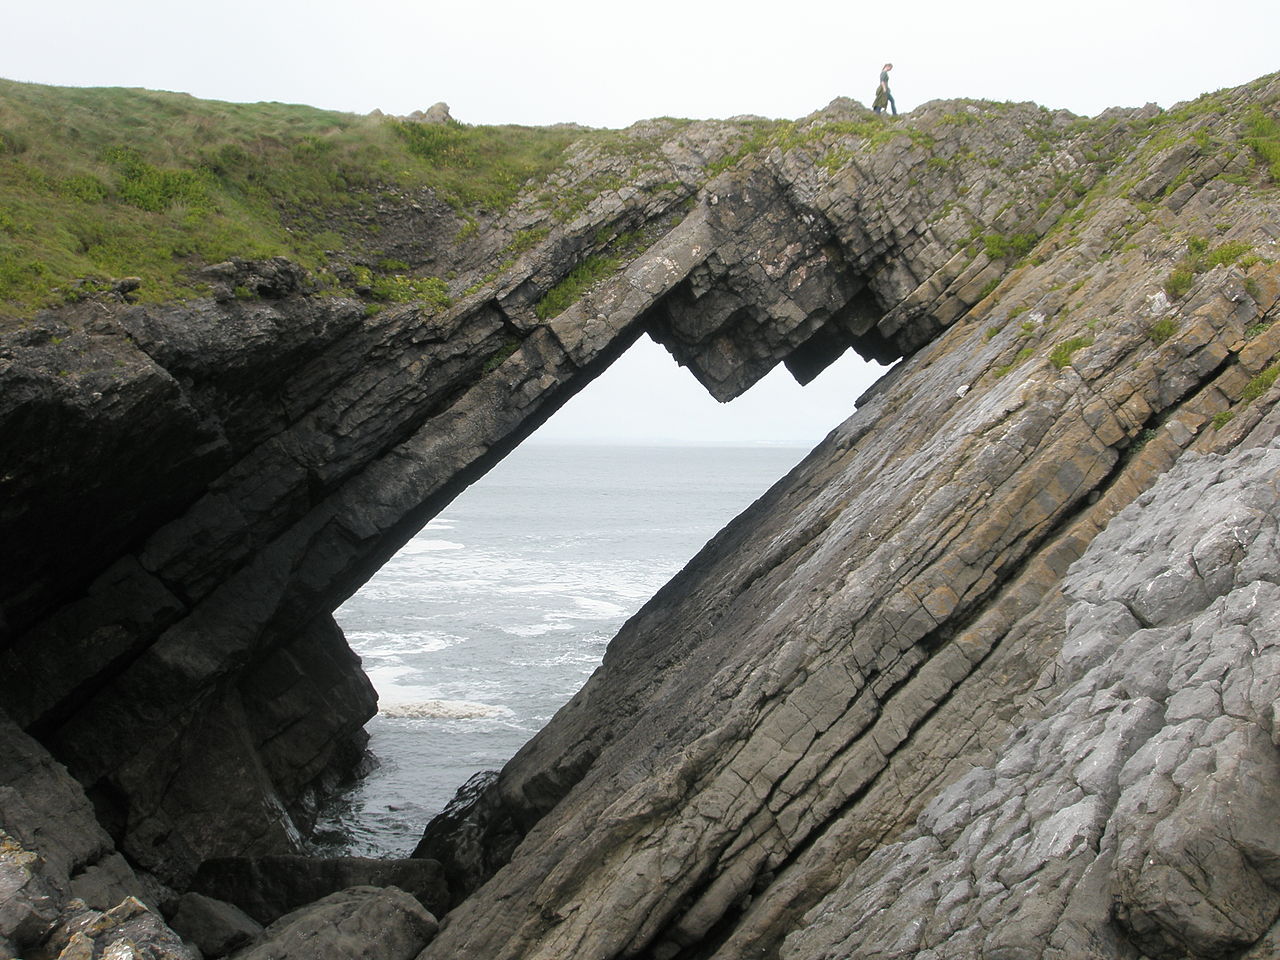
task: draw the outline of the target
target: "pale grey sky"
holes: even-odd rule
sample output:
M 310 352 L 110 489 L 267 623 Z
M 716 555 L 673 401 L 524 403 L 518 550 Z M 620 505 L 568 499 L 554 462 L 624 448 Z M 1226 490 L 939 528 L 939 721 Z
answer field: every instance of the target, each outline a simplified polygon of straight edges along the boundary
M 893 61 L 892 85 L 900 111 L 937 98 L 967 97 L 1036 102 L 1090 116 L 1111 105 L 1172 104 L 1279 69 L 1280 4 L 1272 0 L 1236 0 L 1223 9 L 1180 0 L 1078 0 L 1070 4 L 920 0 L 906 4 L 858 4 L 817 0 L 780 6 L 747 0 L 650 0 L 632 5 L 582 0 L 435 2 L 431 0 L 225 0 L 215 5 L 153 0 L 51 0 L 6 8 L 0 77 L 69 86 L 130 86 L 186 92 L 207 99 L 290 102 L 343 111 L 404 114 L 444 100 L 460 122 L 542 124 L 566 121 L 617 128 L 648 117 L 802 116 L 843 95 L 868 103 L 882 62 Z M 722 439 L 812 443 L 852 411 L 852 401 L 883 369 L 846 356 L 803 391 L 780 370 L 731 405 L 720 407 L 663 353 L 645 341 L 548 424 L 541 435 L 590 436 L 607 427 L 614 439 Z

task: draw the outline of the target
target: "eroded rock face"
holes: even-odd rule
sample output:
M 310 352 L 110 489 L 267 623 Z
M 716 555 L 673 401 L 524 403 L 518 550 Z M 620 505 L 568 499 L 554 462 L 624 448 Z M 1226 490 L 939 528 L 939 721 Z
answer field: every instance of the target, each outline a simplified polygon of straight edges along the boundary
M 333 894 L 283 917 L 266 929 L 264 942 L 234 953 L 235 960 L 307 960 L 318 957 L 341 957 L 356 960 L 412 960 L 434 935 L 437 929 L 436 920 L 414 898 L 396 888 L 354 887 Z
M 1223 457 L 1189 457 L 1110 523 L 1064 580 L 1069 605 L 1063 649 L 1038 686 L 1059 691 L 999 749 L 1000 761 L 965 773 L 927 806 L 905 836 L 871 855 L 807 915 L 780 952 L 787 958 L 1016 955 L 1061 958 L 1127 956 L 1132 945 L 1153 958 L 1230 956 L 1266 933 L 1280 913 L 1280 837 L 1274 815 L 1280 781 L 1272 713 L 1280 679 L 1280 560 L 1276 550 L 1280 508 L 1280 444 Z
M 924 342 L 979 298 L 979 278 L 1001 272 L 988 255 L 955 253 L 971 226 L 943 213 L 961 185 L 940 174 L 912 182 L 926 149 L 909 138 L 837 171 L 814 163 L 841 143 L 857 144 L 865 110 L 840 103 L 809 120 L 799 151 L 773 153 L 708 181 L 709 164 L 736 149 L 744 131 L 725 123 L 634 130 L 647 162 L 590 147 L 572 161 L 580 178 L 634 174 L 634 184 L 600 194 L 575 220 L 555 221 L 536 197 L 514 207 L 468 255 L 485 264 L 505 238 L 551 220 L 545 240 L 487 285 L 463 271 L 456 284 L 479 288 L 442 313 L 418 304 L 367 316 L 357 303 L 312 296 L 310 284 L 287 264 L 232 261 L 213 269 L 223 287 L 252 285 L 264 300 L 217 299 L 172 308 L 92 303 L 36 321 L 5 341 L 3 379 L 5 539 L 25 546 L 3 560 L 7 637 L 0 655 L 0 690 L 12 717 L 46 743 L 88 788 L 104 822 L 132 861 L 181 886 L 209 856 L 296 853 L 319 794 L 356 762 L 375 699 L 329 614 L 424 523 L 640 336 L 651 331 L 721 399 L 736 395 L 784 360 L 808 377 L 852 344 L 885 361 Z M 996 155 L 1034 161 L 1043 129 L 1065 132 L 1069 119 L 1028 108 L 991 117 L 1001 133 L 960 136 L 975 172 Z M 585 258 L 607 250 L 624 232 L 649 244 L 620 272 L 555 317 L 539 318 L 541 297 Z M 1063 189 L 1048 164 L 1008 185 L 991 229 L 1029 217 L 1037 203 Z M 66 537 L 35 535 L 56 520 Z
M 972 939 L 955 941 L 954 956 L 1040 956 L 1053 936 L 1064 939 L 1059 956 L 1131 956 L 1130 937 L 1146 950 L 1211 955 L 1251 942 L 1269 925 L 1269 868 L 1233 872 L 1245 847 L 1269 863 L 1266 840 L 1224 820 L 1217 834 L 1195 835 L 1204 807 L 1191 802 L 1179 816 L 1178 841 L 1135 813 L 1109 821 L 1106 803 L 1119 804 L 1105 775 L 1089 788 L 1035 779 L 1054 765 L 1038 753 L 1018 754 L 1025 779 L 1008 786 L 1014 799 L 985 835 L 972 840 L 987 856 L 1001 855 L 1004 872 L 983 888 L 965 874 L 916 873 L 916 864 L 950 864 L 956 852 L 924 835 L 881 856 L 875 852 L 905 834 L 938 791 L 1003 755 L 1010 731 L 1033 723 L 1071 681 L 1055 672 L 1071 600 L 1061 589 L 1068 568 L 1099 532 L 1187 450 L 1227 450 L 1276 436 L 1275 388 L 1254 377 L 1273 364 L 1278 345 L 1274 264 L 1206 268 L 1176 298 L 1163 287 L 1188 254 L 1185 237 L 1208 237 L 1214 225 L 1251 223 L 1253 250 L 1274 251 L 1275 211 L 1214 173 L 1225 169 L 1221 157 L 1195 158 L 1187 175 L 1148 185 L 1162 201 L 1150 210 L 1102 185 L 1093 214 L 1055 228 L 1027 261 L 863 398 L 857 412 L 788 477 L 736 519 L 611 642 L 602 669 L 471 805 L 428 829 L 420 850 L 445 862 L 451 877 L 484 864 L 490 838 L 511 850 L 510 863 L 464 881 L 474 888 L 423 956 L 731 957 L 773 955 L 828 904 L 833 940 L 786 943 L 791 956 L 839 956 L 855 948 L 882 957 L 945 949 L 960 920 L 928 919 L 977 910 Z M 1111 874 L 1099 925 L 1080 936 L 1051 899 L 1009 894 L 1042 874 L 1060 878 L 1063 895 L 1087 896 L 1085 882 L 1066 879 L 1068 854 L 1098 843 L 1108 822 L 1128 822 L 1128 869 Z M 1129 617 L 1181 616 L 1204 608 L 1234 582 L 1239 558 L 1223 543 L 1204 541 L 1199 577 L 1183 581 L 1133 563 L 1133 583 L 1142 585 Z M 1095 762 L 1117 771 L 1164 724 L 1161 705 L 1138 697 L 1097 722 Z M 1231 736 L 1233 760 L 1188 750 L 1178 778 L 1221 760 L 1222 782 L 1203 791 L 1216 798 L 1268 773 L 1261 739 L 1234 728 L 1234 710 L 1223 707 L 1211 735 Z M 1165 858 L 1172 876 L 1188 869 L 1193 849 L 1215 857 L 1226 880 L 1189 913 L 1195 893 L 1141 877 L 1140 859 Z M 973 779 L 953 795 L 970 806 L 946 812 L 948 842 L 989 811 L 976 802 L 989 789 Z M 1118 184 L 1171 166 L 1140 151 L 1110 174 Z M 1073 758 L 1085 734 L 1061 720 L 1049 751 Z M 864 914 L 851 902 L 880 876 L 857 874 L 865 861 L 884 874 Z M 1209 920 L 1226 899 L 1243 898 L 1233 918 Z

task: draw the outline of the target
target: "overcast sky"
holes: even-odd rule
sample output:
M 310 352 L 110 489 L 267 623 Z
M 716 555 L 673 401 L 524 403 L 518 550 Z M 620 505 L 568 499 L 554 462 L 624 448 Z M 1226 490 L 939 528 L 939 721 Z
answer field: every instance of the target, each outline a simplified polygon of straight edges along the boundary
M 1092 116 L 1110 105 L 1173 104 L 1280 69 L 1280 1 L 1236 0 L 1223 8 L 1177 0 L 1078 0 L 1069 4 L 918 1 L 904 4 L 658 0 L 629 4 L 579 0 L 439 2 L 428 0 L 226 0 L 216 5 L 167 0 L 50 0 L 6 5 L 0 75 L 15 80 L 70 86 L 128 86 L 186 92 L 207 99 L 290 102 L 343 111 L 405 114 L 443 100 L 460 122 L 542 124 L 565 121 L 618 128 L 648 117 L 804 116 L 842 95 L 869 103 L 882 62 L 893 61 L 892 85 L 900 112 L 932 99 L 962 97 L 1026 101 Z M 543 436 L 743 440 L 811 444 L 852 411 L 852 400 L 884 369 L 845 357 L 803 392 L 780 370 L 730 406 L 717 406 L 661 351 L 646 340 L 544 427 Z

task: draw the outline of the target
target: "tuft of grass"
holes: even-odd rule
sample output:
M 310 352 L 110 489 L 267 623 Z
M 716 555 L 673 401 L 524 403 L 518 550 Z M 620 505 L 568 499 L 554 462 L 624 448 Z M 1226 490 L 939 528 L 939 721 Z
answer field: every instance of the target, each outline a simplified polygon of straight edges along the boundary
M 1180 299 L 1189 291 L 1194 282 L 1195 273 L 1184 267 L 1178 267 L 1173 270 L 1164 282 L 1163 287 L 1170 299 Z
M 602 253 L 589 257 L 583 261 L 542 297 L 535 306 L 535 313 L 540 320 L 557 316 L 575 302 L 595 283 L 610 276 L 621 266 L 622 260 L 619 255 Z
M 653 239 L 652 231 L 647 235 L 642 231 L 622 233 L 600 252 L 588 257 L 545 293 L 535 305 L 535 315 L 544 320 L 557 316 L 579 299 L 590 287 L 616 273 L 631 256 L 647 246 Z
M 1158 345 L 1167 341 L 1177 332 L 1178 324 L 1171 318 L 1163 318 L 1152 323 L 1147 330 L 1147 337 Z
M 1212 426 L 1216 429 L 1221 429 L 1233 420 L 1235 415 L 1233 411 L 1222 411 L 1214 415 L 1212 419 Z
M 1204 270 L 1211 269 L 1217 266 L 1228 266 L 1237 262 L 1252 249 L 1252 245 L 1243 241 L 1229 241 L 1221 244 L 1205 253 L 1203 257 Z
M 499 349 L 489 357 L 482 368 L 482 373 L 486 374 L 491 372 L 503 363 L 516 351 L 523 341 L 518 337 L 509 337 Z
M 1048 358 L 1055 368 L 1061 369 L 1071 364 L 1072 355 L 1077 351 L 1094 343 L 1093 336 L 1077 336 L 1057 344 L 1050 352 Z
M 1259 398 L 1271 388 L 1280 374 L 1280 364 L 1276 364 L 1251 379 L 1242 392 L 1241 399 L 1244 403 L 1249 403 Z
M 1007 236 L 993 233 L 982 236 L 985 251 L 991 260 L 997 260 L 1020 259 L 1028 254 L 1035 246 L 1039 239 L 1035 234 L 1021 233 Z
M 1229 266 L 1242 260 L 1253 247 L 1244 241 L 1227 241 L 1210 249 L 1208 238 L 1193 236 L 1187 240 L 1187 252 L 1164 282 L 1164 290 L 1171 299 L 1179 299 L 1189 291 L 1194 282 L 1195 276 L 1218 266 Z
M 1256 103 L 1251 108 L 1245 119 L 1245 141 L 1265 168 L 1272 182 L 1280 185 L 1280 124 L 1274 116 L 1270 116 Z

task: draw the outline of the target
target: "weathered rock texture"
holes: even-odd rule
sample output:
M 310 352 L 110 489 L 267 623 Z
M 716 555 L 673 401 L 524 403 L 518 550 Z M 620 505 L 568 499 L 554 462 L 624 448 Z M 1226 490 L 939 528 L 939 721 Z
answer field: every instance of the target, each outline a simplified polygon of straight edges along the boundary
M 966 313 L 945 291 L 985 286 L 986 259 L 959 260 L 931 281 L 893 299 L 880 331 L 924 300 L 921 317 L 961 316 L 888 376 L 803 464 L 724 531 L 615 638 L 598 673 L 473 804 L 431 827 L 419 851 L 442 860 L 463 889 L 493 877 L 450 914 L 428 956 L 766 957 L 873 852 L 908 829 L 931 796 L 993 753 L 1055 693 L 1044 672 L 1061 647 L 1068 605 L 1061 576 L 1110 520 L 1186 450 L 1261 441 L 1275 434 L 1274 387 L 1247 405 L 1237 400 L 1276 354 L 1276 270 L 1266 264 L 1205 270 L 1187 295 L 1174 300 L 1162 287 L 1193 236 L 1228 238 L 1250 231 L 1249 246 L 1274 259 L 1277 224 L 1274 203 L 1215 176 L 1223 160 L 1151 143 L 1099 185 L 1083 215 L 1058 222 L 1023 263 Z M 901 161 L 847 191 L 875 210 L 881 187 L 903 201 L 929 165 Z M 986 890 L 967 902 L 989 908 L 991 929 L 1040 955 L 1018 912 L 1040 909 L 1035 901 L 1007 898 L 999 908 Z M 1049 791 L 1034 798 L 1038 813 L 1065 825 L 1077 796 Z M 1039 162 L 1075 170 L 1070 145 Z M 968 197 L 988 189 L 974 171 L 967 171 Z M 1189 172 L 1164 161 L 1160 150 L 1177 151 Z M 894 915 L 905 925 L 920 916 L 903 903 Z M 1231 125 L 1205 121 L 1202 130 L 1225 136 Z M 774 156 L 771 168 L 787 170 L 797 155 Z M 1126 196 L 1129 180 L 1158 203 Z M 891 951 L 890 942 L 872 939 L 860 948 Z M 1150 898 L 1133 879 L 1131 901 Z
M 437 929 L 435 918 L 414 898 L 394 887 L 382 888 L 357 886 L 328 896 L 311 905 L 289 914 L 267 928 L 264 942 L 233 954 L 236 960 L 309 960 L 322 957 L 347 958 L 351 960 L 412 960 L 434 935 Z
M 1040 691 L 1059 690 L 999 749 L 999 761 L 967 772 L 929 804 L 906 835 L 876 851 L 815 907 L 785 943 L 783 957 L 974 957 L 1007 954 L 1059 958 L 1224 956 L 1256 942 L 1280 915 L 1280 766 L 1275 739 L 1274 710 L 1280 687 L 1280 443 L 1226 457 L 1184 458 L 1167 477 L 1115 518 L 1068 573 L 1063 589 L 1070 603 L 1062 651 L 1036 685 Z
M 1280 85 L 1271 77 L 1174 114 L 1119 110 L 1089 122 L 1027 105 L 931 103 L 897 126 L 846 101 L 764 136 L 757 123 L 639 124 L 610 148 L 587 138 L 560 177 L 439 258 L 459 271 L 449 309 L 412 305 L 369 316 L 355 303 L 318 297 L 286 264 L 228 264 L 222 285 L 253 277 L 259 301 L 216 299 L 171 307 L 89 304 L 38 319 L 0 345 L 0 537 L 20 548 L 0 555 L 5 621 L 0 682 L 4 708 L 87 787 L 100 819 L 130 862 L 182 887 L 209 857 L 295 853 L 319 794 L 356 761 L 374 696 L 329 614 L 425 522 L 645 332 L 664 344 L 719 399 L 734 397 L 781 361 L 805 381 L 850 346 L 880 361 L 906 358 L 791 475 L 726 529 L 616 637 L 598 674 L 505 769 L 429 830 L 420 852 L 442 860 L 460 903 L 423 957 L 735 957 L 843 950 L 846 881 L 868 866 L 886 905 L 910 878 L 876 855 L 916 828 L 943 850 L 951 829 L 916 825 L 926 803 L 1039 720 L 1082 667 L 1055 669 L 1070 608 L 1062 577 L 1103 527 L 1186 452 L 1261 444 L 1277 432 L 1273 362 L 1279 346 L 1276 189 L 1247 146 L 1249 110 L 1275 111 Z M 1250 719 L 1203 697 L 1196 718 L 1232 728 L 1222 743 L 1190 726 L 1187 755 L 1123 777 L 1057 796 L 1053 762 L 1032 765 L 1048 790 L 1010 793 L 1028 818 L 1008 834 L 1041 845 L 1056 871 L 1070 848 L 1056 830 L 1079 832 L 1086 795 L 1115 806 L 1114 920 L 1101 920 L 1102 953 L 1234 950 L 1271 923 L 1269 848 L 1248 810 L 1197 840 L 1206 800 L 1172 800 L 1181 848 L 1124 796 L 1170 796 L 1211 752 L 1223 775 L 1200 780 L 1215 798 L 1271 775 Z M 1050 927 L 1049 942 L 1080 943 L 1069 914 L 956 891 L 957 931 L 969 906 L 994 912 L 977 922 L 1021 951 L 1020 931 Z M 623 266 L 553 317 L 544 297 L 576 268 L 615 257 Z M 1161 742 L 1179 721 L 1172 689 L 1144 721 L 1117 707 L 1124 743 Z M 1202 849 L 1230 880 L 1178 893 L 1177 879 Z M 1155 887 L 1133 867 L 1149 854 L 1163 858 L 1171 883 Z M 1237 582 L 1236 557 L 1213 558 L 1213 592 Z M 815 939 L 788 938 L 816 908 Z M 1208 916 L 1241 889 L 1250 905 Z
M 430 860 L 417 859 L 327 858 L 295 856 L 278 856 L 259 858 L 231 858 L 206 861 L 197 873 L 193 886 L 196 891 L 234 904 L 262 924 L 270 924 L 285 914 L 331 894 L 356 886 L 395 887 L 413 896 L 429 911 L 442 913 L 448 908 L 448 893 L 442 878 L 440 865 Z

